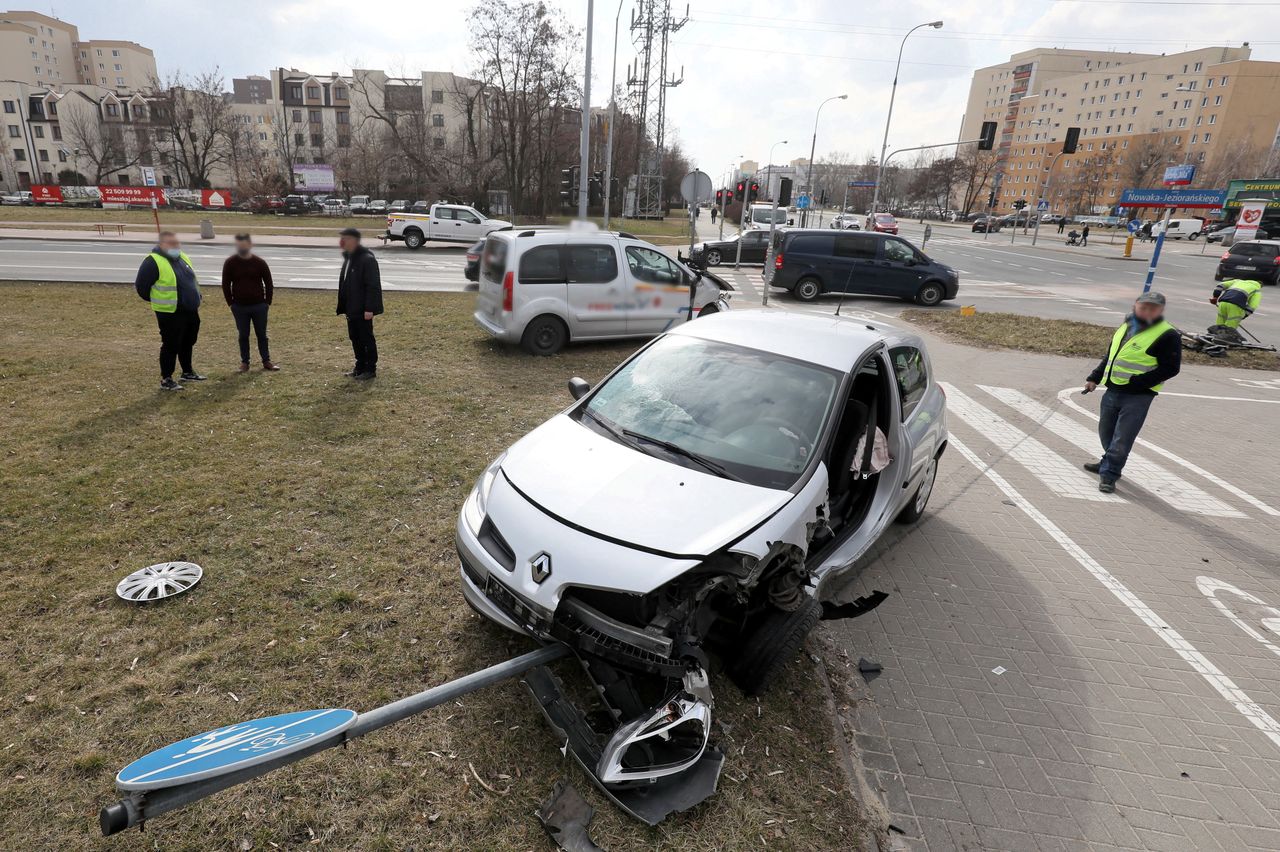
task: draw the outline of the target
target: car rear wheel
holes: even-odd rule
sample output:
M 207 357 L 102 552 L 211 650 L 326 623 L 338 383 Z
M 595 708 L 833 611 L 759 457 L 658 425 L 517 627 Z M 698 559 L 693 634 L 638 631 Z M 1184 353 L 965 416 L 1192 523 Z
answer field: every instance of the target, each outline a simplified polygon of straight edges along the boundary
M 698 312 L 697 316 L 699 317 L 712 315 L 719 312 L 719 309 L 716 303 L 712 302 L 703 306 Z
M 1188 240 L 1193 241 L 1197 240 L 1201 236 L 1200 232 L 1193 232 L 1188 235 Z
M 416 230 L 410 230 L 405 232 L 404 237 L 404 241 L 407 248 L 414 250 L 421 248 L 425 241 L 422 233 Z
M 806 638 L 818 623 L 821 615 L 821 605 L 811 597 L 805 597 L 801 608 L 790 612 L 774 609 L 769 610 L 760 621 L 755 630 L 747 636 L 740 652 L 729 668 L 730 676 L 746 695 L 759 695 L 767 689 L 791 660 L 798 655 Z
M 706 261 L 709 266 L 719 266 L 721 263 L 721 253 L 717 250 L 709 250 L 706 255 Z
M 940 303 L 945 297 L 945 291 L 940 283 L 931 281 L 924 284 L 916 294 L 915 301 L 922 306 L 934 306 Z
M 901 524 L 909 524 L 916 523 L 924 514 L 936 480 L 938 459 L 934 457 L 929 463 L 920 486 L 911 501 L 900 513 L 895 520 Z
M 527 325 L 523 334 L 521 344 L 526 351 L 536 356 L 550 356 L 560 351 L 568 341 L 568 332 L 563 322 L 556 316 L 544 315 L 536 318 Z
M 796 284 L 793 290 L 793 294 L 796 299 L 803 302 L 810 302 L 817 298 L 821 292 L 821 285 L 817 278 L 810 277 L 806 277 L 799 280 Z

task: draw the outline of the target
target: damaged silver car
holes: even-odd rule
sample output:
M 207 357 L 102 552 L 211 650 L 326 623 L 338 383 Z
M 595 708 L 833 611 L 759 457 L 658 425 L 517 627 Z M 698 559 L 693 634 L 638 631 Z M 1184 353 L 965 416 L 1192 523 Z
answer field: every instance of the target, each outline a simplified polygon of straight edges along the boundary
M 924 343 L 912 333 L 860 319 L 767 311 L 734 311 L 687 324 L 654 339 L 592 389 L 581 378 L 569 381 L 575 403 L 522 438 L 488 466 L 464 504 L 456 531 L 463 590 L 469 604 L 488 619 L 543 642 L 564 642 L 575 650 L 587 677 L 584 702 L 570 698 L 573 688 L 544 667 L 528 673 L 526 683 L 566 747 L 616 803 L 651 825 L 713 793 L 724 757 L 709 740 L 713 702 L 707 674 L 714 657 L 745 693 L 762 692 L 792 658 L 823 614 L 824 593 L 877 539 L 893 519 L 912 524 L 924 513 L 947 440 L 944 393 L 933 379 Z M 832 618 L 860 614 L 875 601 L 827 608 Z

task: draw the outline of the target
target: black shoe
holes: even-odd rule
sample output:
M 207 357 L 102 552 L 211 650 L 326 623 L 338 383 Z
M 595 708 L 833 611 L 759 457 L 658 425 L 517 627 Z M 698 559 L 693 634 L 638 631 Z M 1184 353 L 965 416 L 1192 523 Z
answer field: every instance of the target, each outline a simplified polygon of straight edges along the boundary
M 359 381 L 371 380 L 376 378 L 376 370 L 368 370 L 368 371 L 357 373 L 352 378 Z
M 194 372 L 185 372 L 181 374 L 181 379 L 184 381 L 204 381 L 207 377 Z
M 163 378 L 160 383 L 160 389 L 168 391 L 178 391 L 184 389 L 182 385 L 177 383 L 172 377 L 167 378 Z
M 353 378 L 365 372 L 364 368 L 358 365 L 356 365 L 352 370 L 348 371 L 343 374 L 344 376 Z
M 1083 469 L 1091 473 L 1096 474 L 1100 473 L 1100 463 L 1086 463 L 1083 465 Z
M 1102 479 L 1099 484 L 1098 490 L 1103 493 L 1113 493 L 1116 489 L 1116 481 L 1113 479 Z

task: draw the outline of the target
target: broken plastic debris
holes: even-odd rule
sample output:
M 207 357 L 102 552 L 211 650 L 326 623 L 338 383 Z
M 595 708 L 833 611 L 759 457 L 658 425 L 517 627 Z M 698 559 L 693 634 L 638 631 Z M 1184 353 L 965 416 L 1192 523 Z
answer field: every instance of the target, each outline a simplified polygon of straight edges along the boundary
M 992 669 L 992 674 L 1001 675 L 1003 674 L 1008 670 L 1002 666 L 998 666 Z
M 589 836 L 588 827 L 594 813 L 592 806 L 566 781 L 562 779 L 554 784 L 551 795 L 538 811 L 537 815 L 544 829 L 559 849 L 569 852 L 599 852 L 599 848 Z

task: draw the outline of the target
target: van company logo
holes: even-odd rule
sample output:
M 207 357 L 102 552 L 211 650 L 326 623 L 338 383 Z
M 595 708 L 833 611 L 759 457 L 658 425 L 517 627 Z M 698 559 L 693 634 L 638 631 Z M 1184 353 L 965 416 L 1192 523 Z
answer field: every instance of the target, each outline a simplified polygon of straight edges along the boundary
M 531 576 L 535 583 L 541 584 L 549 577 L 552 571 L 552 560 L 550 554 L 544 551 L 538 554 L 530 560 L 530 564 Z

